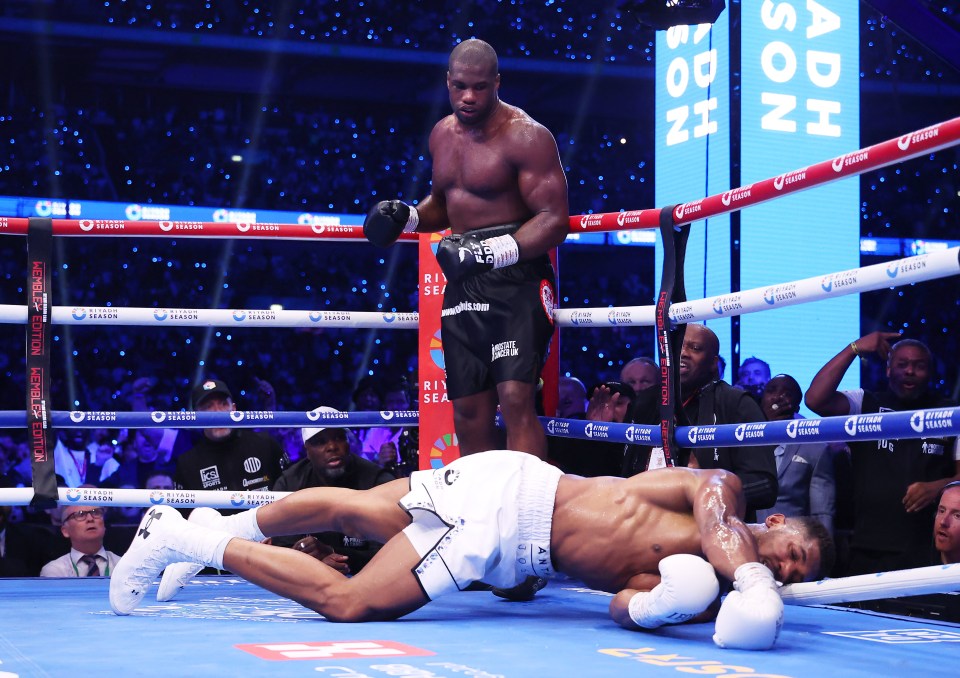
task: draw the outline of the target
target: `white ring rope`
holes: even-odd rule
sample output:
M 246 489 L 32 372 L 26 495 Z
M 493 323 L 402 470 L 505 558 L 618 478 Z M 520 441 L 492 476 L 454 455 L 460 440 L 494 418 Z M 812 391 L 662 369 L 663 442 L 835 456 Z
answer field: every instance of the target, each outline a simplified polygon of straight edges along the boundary
M 960 274 L 960 248 L 955 247 L 943 250 L 849 270 L 722 295 L 670 305 L 669 316 L 672 321 L 681 323 L 735 316 L 858 293 L 901 286 Z M 559 309 L 554 313 L 558 325 L 568 327 L 615 325 L 620 326 L 651 326 L 655 324 L 655 305 L 608 308 Z
M 912 284 L 960 274 L 960 247 L 943 250 L 849 270 L 671 305 L 669 314 L 672 321 L 680 323 L 741 315 L 847 295 Z M 93 307 L 54 306 L 51 317 L 54 324 L 71 325 L 120 325 L 252 327 L 323 327 L 397 329 L 417 329 L 419 320 L 417 312 L 396 313 L 343 311 L 249 310 Z M 655 305 L 622 307 L 557 309 L 554 315 L 560 327 L 600 326 L 653 326 Z M 0 323 L 26 324 L 27 306 L 0 305 Z
M 219 491 L 167 490 L 96 488 L 61 488 L 57 489 L 59 494 L 58 505 L 72 505 L 143 507 L 165 504 L 182 507 L 192 507 L 203 506 L 222 509 L 247 509 L 274 502 L 292 493 L 287 492 L 253 491 Z M 33 498 L 34 488 L 0 488 L 0 505 L 28 505 Z
M 909 596 L 960 590 L 960 563 L 951 564 L 852 576 L 783 586 L 780 591 L 784 603 L 791 605 L 808 605 L 827 604 Z

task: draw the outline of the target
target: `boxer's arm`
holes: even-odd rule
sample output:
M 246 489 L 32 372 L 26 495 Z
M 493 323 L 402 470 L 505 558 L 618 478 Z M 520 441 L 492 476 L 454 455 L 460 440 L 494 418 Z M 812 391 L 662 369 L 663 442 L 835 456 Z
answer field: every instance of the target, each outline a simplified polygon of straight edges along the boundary
M 419 223 L 416 229 L 417 233 L 428 233 L 440 231 L 449 227 L 445 201 L 444 197 L 440 193 L 432 192 L 416 206 L 419 216 Z
M 567 184 L 554 137 L 544 126 L 535 123 L 515 127 L 509 147 L 511 151 L 511 158 L 517 168 L 518 184 L 521 197 L 533 216 L 523 224 L 512 236 L 517 242 L 520 260 L 535 258 L 560 245 L 565 239 L 569 231 L 569 212 Z
M 726 596 L 717 616 L 714 641 L 720 647 L 747 649 L 770 649 L 777 639 L 783 618 L 783 606 L 773 574 L 766 566 L 759 562 L 756 543 L 742 519 L 744 502 L 740 480 L 733 474 L 722 470 L 700 475 L 701 480 L 694 492 L 693 502 L 694 516 L 700 532 L 703 551 L 718 573 L 734 582 L 735 589 Z
M 757 561 L 758 556 L 755 541 L 742 518 L 746 504 L 739 478 L 733 473 L 721 469 L 697 473 L 698 482 L 688 485 L 688 495 L 701 538 L 701 547 L 704 555 L 719 575 L 730 581 L 734 581 L 736 569 L 744 563 Z
M 431 184 L 431 193 L 419 203 L 417 207 L 419 215 L 419 224 L 416 232 L 429 233 L 444 230 L 450 226 L 447 211 L 445 196 L 434 188 L 438 185 L 434 175 Z M 436 125 L 431 133 L 428 144 L 431 157 L 436 157 L 436 145 L 442 142 L 440 138 L 443 133 L 442 121 Z

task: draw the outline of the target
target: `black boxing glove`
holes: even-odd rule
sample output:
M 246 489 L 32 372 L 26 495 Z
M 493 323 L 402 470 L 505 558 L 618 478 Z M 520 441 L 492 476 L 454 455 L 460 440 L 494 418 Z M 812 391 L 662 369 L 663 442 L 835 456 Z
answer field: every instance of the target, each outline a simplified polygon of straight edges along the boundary
M 410 206 L 399 200 L 390 200 L 380 202 L 369 211 L 363 223 L 364 236 L 373 244 L 379 247 L 387 247 L 393 244 L 403 232 L 414 232 L 419 224 L 419 216 L 415 207 Z
M 446 277 L 450 282 L 514 264 L 519 260 L 519 249 L 517 241 L 509 234 L 481 240 L 475 235 L 465 234 L 461 236 L 449 236 L 440 241 L 437 252 L 438 264 Z

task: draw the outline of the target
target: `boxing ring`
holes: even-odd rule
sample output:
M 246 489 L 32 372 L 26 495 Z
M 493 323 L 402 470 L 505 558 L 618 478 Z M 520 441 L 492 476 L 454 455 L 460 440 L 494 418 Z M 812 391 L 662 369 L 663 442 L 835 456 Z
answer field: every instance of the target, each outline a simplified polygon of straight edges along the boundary
M 0 625 L 0 678 L 9 675 L 61 675 L 77 666 L 78 658 L 96 653 L 96 668 L 141 675 L 206 675 L 227 671 L 245 674 L 368 676 L 520 675 L 534 671 L 555 675 L 622 675 L 629 671 L 748 675 L 807 675 L 823 666 L 843 675 L 947 673 L 960 639 L 960 625 L 942 621 L 899 617 L 821 606 L 831 602 L 960 589 L 960 565 L 873 576 L 797 585 L 783 590 L 789 606 L 776 651 L 760 653 L 718 649 L 711 641 L 713 624 L 668 627 L 649 634 L 622 630 L 607 618 L 608 595 L 582 587 L 577 581 L 556 580 L 531 603 L 510 603 L 480 591 L 444 598 L 397 622 L 354 625 L 329 624 L 303 608 L 232 577 L 202 577 L 171 603 L 157 604 L 149 595 L 133 616 L 121 618 L 110 613 L 105 580 L 0 580 L 4 617 L 19 623 Z M 952 248 L 877 265 L 687 302 L 674 288 L 677 272 L 666 265 L 656 306 L 555 310 L 557 326 L 656 326 L 661 357 L 679 351 L 671 332 L 678 324 L 766 310 L 848 294 L 922 282 L 960 274 L 960 249 Z M 542 417 L 547 434 L 587 439 L 669 446 L 680 440 L 690 447 L 917 437 L 934 429 L 940 435 L 960 436 L 960 407 L 723 426 L 674 427 L 664 419 L 659 427 Z M 571 232 L 660 227 L 667 253 L 677 246 L 673 263 L 682 272 L 682 240 L 674 240 L 683 225 L 960 144 L 960 117 L 870 147 L 718 195 L 667 208 L 570 217 Z M 70 307 L 48 306 L 46 296 L 32 296 L 28 306 L 0 305 L 0 322 L 45 327 L 50 323 L 158 326 L 323 327 L 417 329 L 417 313 Z M 416 425 L 417 412 L 360 412 L 331 415 L 306 412 L 120 412 L 52 411 L 39 381 L 35 400 L 32 380 L 28 411 L 0 411 L 0 428 L 27 428 L 37 439 L 57 428 L 180 428 Z M 39 226 L 55 236 L 230 237 L 363 240 L 360 227 L 248 224 L 53 219 Z M 242 508 L 277 500 L 279 492 L 207 492 L 38 487 L 0 489 L 0 504 L 26 504 L 39 499 L 64 504 L 146 506 L 161 504 Z M 0 217 L 0 234 L 32 235 L 37 220 Z M 854 281 L 839 290 L 828 283 L 840 274 Z M 30 294 L 37 292 L 37 268 L 31 269 Z
M 960 642 L 960 626 L 935 621 L 873 614 L 823 607 L 788 607 L 776 650 L 765 652 L 721 650 L 712 643 L 713 624 L 667 627 L 651 633 L 628 631 L 613 624 L 606 615 L 610 596 L 578 587 L 574 582 L 554 581 L 530 603 L 512 603 L 479 591 L 444 597 L 399 621 L 358 624 L 329 624 L 298 605 L 231 577 L 200 577 L 174 601 L 160 604 L 148 597 L 131 617 L 117 617 L 109 610 L 106 579 L 0 580 L 0 595 L 5 617 L 18 623 L 0 625 L 0 676 L 65 676 L 80 670 L 135 676 L 262 676 L 400 677 L 587 676 L 594 677 L 711 675 L 804 677 L 817 671 L 844 676 L 920 675 L 937 676 L 955 675 L 955 660 Z

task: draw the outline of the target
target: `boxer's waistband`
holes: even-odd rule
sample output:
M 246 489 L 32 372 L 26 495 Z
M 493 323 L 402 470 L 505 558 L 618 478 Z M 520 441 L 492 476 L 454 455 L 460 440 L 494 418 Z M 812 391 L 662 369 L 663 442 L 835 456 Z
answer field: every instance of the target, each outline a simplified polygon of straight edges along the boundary
M 444 239 L 458 240 L 465 235 L 471 235 L 481 239 L 486 239 L 496 237 L 503 235 L 511 235 L 517 231 L 522 224 L 519 222 L 505 224 L 487 227 L 467 231 L 466 233 L 454 234 L 447 236 Z

